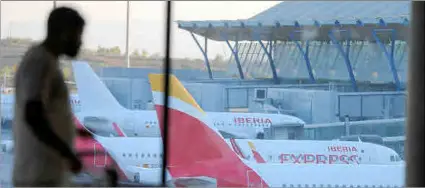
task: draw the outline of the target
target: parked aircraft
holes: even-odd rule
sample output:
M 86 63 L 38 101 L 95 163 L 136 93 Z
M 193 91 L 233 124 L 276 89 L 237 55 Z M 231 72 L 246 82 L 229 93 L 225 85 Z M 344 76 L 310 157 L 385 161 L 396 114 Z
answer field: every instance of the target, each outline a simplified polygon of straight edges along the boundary
M 169 96 L 170 102 L 168 109 L 170 116 L 167 126 L 170 130 L 167 172 L 167 181 L 175 186 L 203 186 L 210 185 L 222 187 L 253 187 L 337 187 L 404 187 L 404 165 L 344 165 L 302 164 L 279 164 L 261 163 L 248 161 L 236 154 L 214 126 L 208 116 L 199 106 L 178 80 L 172 76 L 171 81 L 173 88 Z M 160 140 L 155 144 L 148 144 L 137 140 L 141 138 L 116 137 L 112 138 L 96 136 L 92 143 L 85 141 L 76 146 L 84 145 L 91 150 L 94 144 L 99 150 L 107 151 L 107 155 L 104 155 L 106 161 L 111 160 L 111 163 L 117 166 L 122 178 L 147 184 L 159 184 L 161 180 L 160 176 L 161 168 L 140 166 L 129 160 L 130 156 L 136 159 L 143 155 L 138 150 L 145 146 L 149 147 L 160 144 Z M 162 119 L 164 110 L 163 99 L 164 95 L 163 86 L 163 75 L 156 74 L 149 76 L 161 130 L 164 126 Z M 149 153 L 143 157 L 162 157 L 161 154 Z M 96 158 L 92 159 L 83 160 L 87 163 L 96 162 Z M 102 166 L 107 164 L 98 164 Z
M 81 107 L 81 111 L 77 113 L 80 119 L 84 119 L 84 125 L 90 128 L 102 129 L 106 132 L 113 130 L 112 124 L 118 124 L 127 135 L 131 136 L 156 137 L 160 137 L 159 124 L 156 116 L 156 112 L 152 110 L 130 110 L 124 107 L 119 103 L 101 80 L 87 63 L 83 62 L 73 62 L 73 71 Z M 281 114 L 247 113 L 213 112 L 208 112 L 208 115 L 212 118 L 213 124 L 219 131 L 227 133 L 237 138 L 264 138 L 264 129 L 275 125 L 296 126 L 302 126 L 306 123 L 297 117 Z M 105 124 L 110 126 L 104 126 Z

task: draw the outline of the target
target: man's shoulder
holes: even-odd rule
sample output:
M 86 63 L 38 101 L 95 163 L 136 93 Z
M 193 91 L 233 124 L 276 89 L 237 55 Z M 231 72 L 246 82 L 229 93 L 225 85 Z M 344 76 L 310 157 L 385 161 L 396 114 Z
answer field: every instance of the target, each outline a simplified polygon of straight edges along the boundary
M 20 75 L 24 75 L 26 76 L 22 78 L 24 79 L 33 79 L 33 76 L 37 76 L 43 74 L 47 71 L 46 70 L 50 69 L 50 67 L 52 59 L 50 54 L 42 45 L 38 44 L 37 44 L 28 48 L 28 49 L 21 60 L 18 70 L 16 73 L 15 77 L 20 77 Z
M 25 56 L 24 60 L 29 60 L 43 58 L 49 58 L 50 54 L 43 45 L 39 44 L 35 44 L 35 45 L 30 46 L 24 56 Z
M 53 59 L 52 56 L 43 45 L 39 44 L 37 44 L 28 48 L 21 61 L 20 66 L 21 67 L 25 70 L 27 70 L 24 72 L 30 72 L 38 70 L 47 68 Z

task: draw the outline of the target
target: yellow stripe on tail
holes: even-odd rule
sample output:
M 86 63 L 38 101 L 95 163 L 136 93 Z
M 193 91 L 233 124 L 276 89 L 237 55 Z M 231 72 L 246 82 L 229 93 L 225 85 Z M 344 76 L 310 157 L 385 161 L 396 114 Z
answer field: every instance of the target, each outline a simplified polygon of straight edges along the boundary
M 170 91 L 169 96 L 171 96 L 179 99 L 191 105 L 201 112 L 204 113 L 204 112 L 194 99 L 193 99 L 191 95 L 185 88 L 182 84 L 174 75 L 170 75 Z M 165 92 L 165 86 L 164 88 L 165 79 L 164 81 L 165 75 L 163 74 L 150 74 L 148 75 L 151 85 L 152 91 L 159 92 Z
M 253 143 L 249 141 L 248 140 L 248 144 L 250 148 L 254 151 L 256 151 L 256 149 Z

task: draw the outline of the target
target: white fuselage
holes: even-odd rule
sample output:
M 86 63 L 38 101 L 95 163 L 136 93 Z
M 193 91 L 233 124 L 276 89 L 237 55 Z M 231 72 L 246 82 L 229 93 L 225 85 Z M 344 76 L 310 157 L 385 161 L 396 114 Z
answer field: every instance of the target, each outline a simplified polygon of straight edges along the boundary
M 252 151 L 247 142 L 251 142 L 255 145 L 258 152 L 264 159 L 268 163 L 303 164 L 330 165 L 356 165 L 360 164 L 381 165 L 396 165 L 401 164 L 401 160 L 395 161 L 390 158 L 399 158 L 398 154 L 392 149 L 379 145 L 367 143 L 335 141 L 322 141 L 300 140 L 295 141 L 287 140 L 264 140 L 242 139 L 235 139 L 239 148 L 245 156 L 245 160 L 256 163 L 252 155 Z M 103 146 L 114 153 L 119 161 L 127 166 L 136 166 L 152 168 L 160 167 L 162 159 L 162 138 L 125 137 L 102 137 L 98 136 L 97 139 Z M 327 151 L 329 147 L 355 147 L 359 152 L 351 152 L 351 155 L 347 152 L 342 150 L 331 151 Z M 275 159 L 281 157 L 282 153 L 289 154 L 287 160 Z M 318 161 L 316 156 L 324 156 L 323 162 Z M 349 161 L 352 155 L 354 155 L 357 162 Z M 232 147 L 230 140 L 226 139 L 227 146 Z M 305 154 L 315 157 L 313 158 L 305 158 Z M 334 160 L 331 156 L 337 156 Z M 273 150 L 273 155 L 269 152 Z M 99 159 L 101 161 L 102 155 Z M 345 158 L 340 156 L 346 156 Z
M 295 140 L 258 140 L 236 139 L 235 141 L 239 147 L 244 156 L 253 162 L 253 152 L 248 143 L 249 141 L 255 146 L 255 150 L 262 156 L 265 162 L 269 163 L 302 164 L 364 164 L 387 165 L 400 164 L 401 160 L 398 154 L 392 149 L 381 145 L 363 142 L 337 141 Z
M 112 129 L 112 123 L 115 123 L 122 128 L 125 133 L 130 136 L 156 137 L 160 136 L 158 119 L 155 111 L 119 110 L 114 111 L 112 108 L 111 110 L 103 110 L 88 112 L 87 111 L 76 113 L 76 114 L 84 123 L 89 128 L 101 129 L 101 131 L 110 132 Z M 238 138 L 256 138 L 259 133 L 263 133 L 265 128 L 270 128 L 270 126 L 275 125 L 301 126 L 305 123 L 297 118 L 290 116 L 279 114 L 242 113 L 207 112 L 213 121 L 215 127 L 219 130 L 227 133 L 233 135 Z M 90 117 L 96 117 L 94 118 L 88 118 Z
M 75 114 L 84 124 L 86 126 L 91 129 L 95 129 L 104 132 L 109 132 L 113 131 L 112 123 L 116 123 L 129 136 L 156 137 L 160 136 L 158 119 L 155 111 L 146 111 L 124 110 L 117 111 L 99 110 L 100 111 L 88 112 L 80 112 Z M 257 137 L 258 133 L 263 133 L 265 128 L 270 128 L 273 124 L 282 125 L 286 124 L 290 126 L 301 126 L 304 122 L 296 118 L 289 116 L 278 114 L 241 113 L 206 112 L 211 118 L 215 127 L 219 130 L 227 133 L 233 135 L 238 138 L 251 138 L 253 139 Z M 246 123 L 247 119 L 249 123 Z
M 115 123 L 122 128 L 125 133 L 129 136 L 156 137 L 160 136 L 159 127 L 157 116 L 155 110 L 129 110 L 124 108 L 116 109 L 99 109 L 95 111 L 82 111 L 80 101 L 77 95 L 73 94 L 70 97 L 70 102 L 74 112 L 79 119 L 90 129 L 95 129 L 102 132 L 108 133 L 113 130 L 112 123 Z M 264 133 L 264 129 L 274 125 L 302 126 L 306 123 L 300 119 L 293 116 L 278 114 L 248 113 L 218 112 L 207 112 L 212 119 L 215 127 L 219 130 L 232 135 L 237 138 L 256 138 L 259 133 Z M 2 106 L 1 104 L 3 118 L 11 120 L 13 117 L 13 110 L 14 98 L 13 94 L 4 94 L 2 97 Z
M 403 185 L 404 172 L 404 164 L 385 165 L 345 165 L 337 164 L 333 165 L 325 164 L 299 164 L 289 163 L 285 164 L 267 163 L 259 164 L 251 160 L 250 161 L 240 158 L 243 162 L 257 172 L 266 181 L 269 186 L 278 187 L 294 185 L 295 186 L 302 185 L 317 186 L 322 185 L 326 187 L 330 187 L 346 185 L 368 185 L 372 184 L 377 185 Z M 97 137 L 96 139 L 111 155 L 117 162 L 124 171 L 127 177 L 131 180 L 137 172 L 140 176 L 140 182 L 160 183 L 160 176 L 162 156 L 162 143 L 161 138 L 147 138 L 129 137 L 125 138 L 119 137 L 110 138 L 106 137 Z M 375 178 L 372 183 L 368 176 L 376 176 L 376 172 L 382 175 L 378 183 Z M 309 148 L 299 148 L 298 151 L 305 150 L 306 153 Z M 105 156 L 98 156 L 98 160 L 105 159 Z M 240 138 L 239 143 L 249 141 Z M 317 141 L 301 141 L 312 144 Z M 279 141 L 284 145 L 286 141 Z M 229 147 L 231 147 L 229 141 L 227 140 Z M 296 145 L 293 142 L 289 145 Z M 327 141 L 326 142 L 331 143 L 334 141 Z M 382 164 L 380 161 L 376 163 Z M 314 151 L 310 153 L 314 154 Z M 368 164 L 374 163 L 364 163 Z

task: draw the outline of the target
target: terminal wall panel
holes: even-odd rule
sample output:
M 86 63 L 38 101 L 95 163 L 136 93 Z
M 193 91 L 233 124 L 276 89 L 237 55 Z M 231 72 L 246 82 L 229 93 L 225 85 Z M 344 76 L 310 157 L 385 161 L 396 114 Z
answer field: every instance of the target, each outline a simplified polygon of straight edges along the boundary
M 367 117 L 367 118 L 371 117 L 376 118 L 383 117 L 384 115 L 384 96 L 380 95 L 380 96 L 371 95 L 373 96 L 362 96 L 362 101 L 361 99 L 362 106 L 362 110 L 361 112 L 363 117 Z
M 268 88 L 268 97 L 274 101 L 275 105 L 279 104 L 283 112 L 287 112 L 300 118 L 308 123 L 324 123 L 333 122 L 337 121 L 336 114 L 336 98 L 337 94 L 335 92 L 316 90 L 290 89 L 286 89 Z
M 227 103 L 226 107 L 229 108 L 248 108 L 248 89 L 243 88 L 239 89 L 235 88 L 228 88 L 226 92 L 227 94 Z
M 400 118 L 405 116 L 405 106 L 406 98 L 404 93 L 397 94 L 391 93 L 367 92 L 363 93 L 340 93 L 338 99 L 339 97 L 339 102 L 337 101 L 338 106 L 337 108 L 342 121 L 345 115 L 349 115 L 351 117 L 357 117 L 361 119 L 392 118 Z
M 189 92 L 196 101 L 200 106 L 202 108 L 207 111 L 208 110 L 204 109 L 202 102 L 202 86 L 199 84 L 185 83 L 184 85 Z
M 312 123 L 326 123 L 339 121 L 336 114 L 336 103 L 337 93 L 335 92 L 323 91 L 317 90 L 315 91 L 311 91 L 312 95 Z
M 224 111 L 224 102 L 223 89 L 223 85 L 219 84 L 209 84 L 193 83 L 189 83 L 185 82 L 187 83 L 183 83 L 186 88 L 191 94 L 201 107 L 202 108 L 206 111 Z
M 221 112 L 225 111 L 224 104 L 225 99 L 224 94 L 224 86 L 220 84 L 202 84 L 202 91 L 201 89 L 202 95 L 202 103 L 205 108 L 205 110 L 210 111 Z
M 131 109 L 136 110 L 145 110 L 146 108 L 146 104 L 152 98 L 152 94 L 150 90 L 150 86 L 148 81 L 144 79 L 131 79 L 131 90 L 130 95 L 131 105 Z
M 297 89 L 295 90 L 285 90 L 284 93 L 283 99 L 285 104 L 286 102 L 290 107 L 291 109 L 295 111 L 296 116 L 309 123 L 312 123 L 312 97 L 311 93 L 303 91 Z
M 393 117 L 397 118 L 401 117 L 405 117 L 406 105 L 405 107 L 406 101 L 406 96 L 404 95 L 400 95 L 402 96 L 389 96 L 390 104 L 391 104 L 390 111 L 390 115 Z
M 104 79 L 106 85 L 118 102 L 125 107 L 129 109 L 136 110 L 147 110 L 149 101 L 152 101 L 152 96 L 151 89 L 148 79 L 135 78 L 131 79 L 125 78 L 113 78 L 109 77 Z M 202 108 L 206 111 L 224 111 L 224 105 L 223 86 L 219 84 L 211 84 L 189 83 L 183 83 L 187 89 Z
M 293 111 L 292 115 L 294 115 L 300 118 L 307 123 L 311 123 L 312 121 L 312 97 L 311 93 L 307 92 L 307 90 L 297 89 L 285 89 L 269 88 L 267 93 L 270 93 L 270 96 L 278 96 L 281 98 L 273 98 L 274 101 L 281 104 L 283 110 L 286 111 Z
M 360 117 L 362 113 L 361 112 L 361 104 L 362 106 L 361 100 L 361 96 L 339 96 L 339 109 L 338 113 L 340 117 L 343 117 L 347 115 L 351 117 Z
M 129 79 L 117 78 L 109 78 L 103 80 L 106 85 L 111 92 L 112 94 L 123 107 L 131 109 L 131 102 L 130 98 L 131 86 L 130 81 Z

